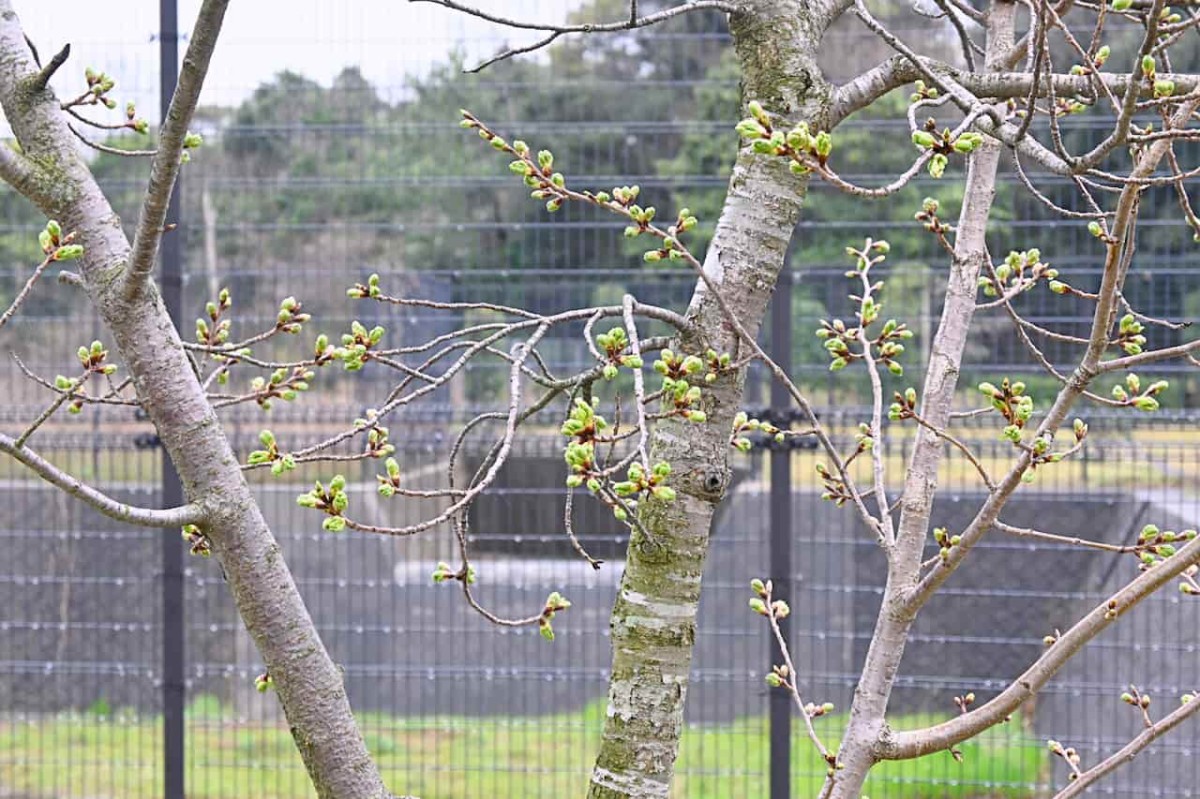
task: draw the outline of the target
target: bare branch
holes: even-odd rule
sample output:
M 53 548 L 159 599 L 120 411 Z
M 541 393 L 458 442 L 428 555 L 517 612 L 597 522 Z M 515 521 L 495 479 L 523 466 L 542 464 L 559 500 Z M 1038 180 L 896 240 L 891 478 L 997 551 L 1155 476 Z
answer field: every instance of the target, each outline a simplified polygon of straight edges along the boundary
M 83 134 L 74 126 L 68 123 L 67 127 L 71 132 L 80 142 L 89 147 L 103 153 L 124 157 L 155 157 L 158 153 L 158 149 L 144 150 L 127 150 L 115 147 L 91 140 Z
M 992 526 L 1001 532 L 1023 538 L 1030 538 L 1049 542 L 1122 554 L 1138 552 L 1146 549 L 1146 545 L 1121 545 L 1095 541 L 1074 536 L 1067 536 L 1043 532 L 1029 528 L 1022 528 L 1009 525 L 997 520 Z
M 1200 536 L 1154 567 L 1144 571 L 1106 601 L 1096 607 L 1056 640 L 1028 669 L 993 699 L 971 712 L 922 730 L 895 732 L 882 742 L 878 755 L 884 759 L 908 759 L 947 749 L 1002 721 L 1042 688 L 1079 650 L 1136 605 L 1200 561 Z
M 196 107 L 229 0 L 204 0 L 198 16 L 180 72 L 177 87 L 160 130 L 158 146 L 132 245 L 129 267 L 124 279 L 124 290 L 127 297 L 136 296 L 153 270 L 171 196 L 180 167 L 185 137 Z
M 1191 693 L 1191 698 L 1167 716 L 1146 728 L 1128 744 L 1095 766 L 1083 772 L 1065 788 L 1054 795 L 1053 799 L 1070 799 L 1081 794 L 1090 786 L 1121 766 L 1130 762 L 1142 751 L 1159 738 L 1195 715 L 1200 709 L 1200 698 Z
M 497 62 L 519 55 L 535 51 L 548 45 L 564 34 L 583 34 L 620 32 L 651 26 L 690 12 L 708 10 L 714 10 L 732 13 L 737 10 L 737 5 L 725 0 L 693 0 L 644 16 L 638 16 L 637 2 L 631 2 L 629 17 L 619 22 L 558 25 L 540 22 L 520 20 L 489 13 L 477 8 L 452 0 L 409 0 L 409 2 L 424 2 L 434 4 L 503 26 L 515 29 L 546 32 L 546 36 L 530 45 L 508 49 L 465 71 L 476 73 Z
M 15 315 L 32 291 L 35 284 L 49 265 L 54 262 L 53 252 L 45 258 L 35 269 L 8 308 L 0 317 L 0 329 Z
M 108 517 L 118 521 L 146 527 L 179 528 L 186 524 L 197 524 L 203 520 L 203 512 L 199 505 L 193 504 L 167 509 L 150 509 L 132 506 L 114 499 L 61 470 L 33 451 L 0 433 L 0 451 L 13 457 L 49 483 L 82 501 Z
M 916 56 L 921 68 L 905 55 L 895 55 L 835 89 L 831 114 L 835 123 L 871 105 L 886 94 L 930 75 L 951 80 L 978 98 L 1005 100 L 1026 97 L 1032 92 L 1039 97 L 1044 97 L 1052 90 L 1059 95 L 1074 97 L 1090 97 L 1093 93 L 1092 80 L 1098 81 L 1109 91 L 1125 95 L 1133 84 L 1138 97 L 1151 96 L 1152 90 L 1137 75 L 1100 73 L 1093 76 L 1060 73 L 1036 77 L 1030 72 L 972 72 L 960 69 L 931 58 Z M 1200 75 L 1159 73 L 1161 79 L 1175 82 L 1178 94 L 1190 93 L 1200 87 Z
M 45 89 L 53 76 L 69 57 L 72 46 L 68 43 L 58 52 L 51 59 L 39 72 L 35 77 L 31 84 L 35 91 L 40 91 Z

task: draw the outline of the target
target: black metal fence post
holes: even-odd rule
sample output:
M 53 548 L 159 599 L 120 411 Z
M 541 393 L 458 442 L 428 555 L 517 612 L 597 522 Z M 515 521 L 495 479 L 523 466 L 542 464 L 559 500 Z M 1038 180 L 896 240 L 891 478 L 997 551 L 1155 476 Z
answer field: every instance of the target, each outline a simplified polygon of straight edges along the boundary
M 791 602 L 792 564 L 791 447 L 777 447 L 770 450 L 769 545 L 769 572 L 775 598 Z M 770 799 L 790 799 L 792 702 L 790 695 L 781 689 L 770 692 L 769 709 Z M 786 260 L 775 289 L 771 310 L 771 356 L 783 368 L 790 371 L 792 364 L 792 298 L 793 282 L 789 264 Z M 785 387 L 777 381 L 773 381 L 770 390 L 771 416 L 775 424 L 783 428 L 789 415 L 790 398 Z M 771 634 L 769 641 L 770 663 L 777 664 L 783 661 L 778 643 Z M 791 646 L 791 617 L 779 620 L 780 633 Z
M 169 799 L 184 799 L 185 795 L 185 705 L 186 701 L 183 542 L 177 530 L 162 536 L 162 639 L 164 754 L 164 798 Z M 178 46 L 179 40 L 177 0 L 160 0 L 160 118 L 165 120 L 178 80 Z M 178 328 L 182 311 L 182 232 L 178 229 L 164 237 L 161 246 L 161 292 L 168 312 Z M 164 507 L 176 506 L 184 502 L 182 484 L 170 459 L 164 452 L 162 462 L 162 500 Z M 177 184 L 170 200 L 166 224 L 178 224 L 180 216 L 180 188 Z

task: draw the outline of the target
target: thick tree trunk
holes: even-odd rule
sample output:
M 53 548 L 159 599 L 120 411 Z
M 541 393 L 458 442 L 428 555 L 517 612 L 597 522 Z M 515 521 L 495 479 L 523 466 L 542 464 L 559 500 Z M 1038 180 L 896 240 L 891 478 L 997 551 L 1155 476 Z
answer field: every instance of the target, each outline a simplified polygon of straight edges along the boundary
M 854 694 L 850 718 L 838 754 L 839 769 L 827 787 L 829 799 L 859 799 L 869 771 L 878 760 L 878 747 L 887 733 L 885 714 L 913 621 L 919 608 L 909 606 L 908 595 L 917 584 L 937 483 L 937 475 L 944 444 L 938 436 L 923 426 L 917 432 L 903 490 L 896 544 L 889 553 L 889 574 L 877 622 Z M 954 244 L 954 250 L 942 316 L 932 344 L 922 395 L 922 417 L 937 429 L 944 429 L 949 423 L 963 355 L 975 308 L 979 276 L 988 256 L 985 235 L 995 193 L 997 171 L 1002 144 L 986 137 L 971 159 Z M 996 56 L 1012 46 L 1014 3 L 998 0 L 990 9 L 988 29 L 988 66 L 993 67 Z
M 131 297 L 122 289 L 132 250 L 120 222 L 80 158 L 53 93 L 34 84 L 35 66 L 31 61 L 17 17 L 7 2 L 0 4 L 0 103 L 36 176 L 19 187 L 48 217 L 57 218 L 86 250 L 80 266 L 86 290 L 110 333 L 122 363 L 134 380 L 136 390 L 184 484 L 187 497 L 205 509 L 204 528 L 225 571 L 239 611 L 272 676 L 297 745 L 321 799 L 383 799 L 390 797 L 367 751 L 350 710 L 340 673 L 324 648 L 275 541 L 255 501 L 214 412 L 186 356 L 178 334 L 152 283 Z
M 675 418 L 659 423 L 651 443 L 651 461 L 669 461 L 678 498 L 670 504 L 647 501 L 638 516 L 652 539 L 635 533 L 630 541 L 624 575 L 612 615 L 613 660 L 607 718 L 588 796 L 596 799 L 668 796 L 680 739 L 702 577 L 715 505 L 721 500 L 728 481 L 729 429 L 743 399 L 744 373 L 705 386 L 707 422 L 699 425 Z M 791 174 L 784 159 L 755 155 L 747 148 L 740 151 L 730 181 L 728 195 L 704 266 L 748 332 L 758 331 L 796 224 L 807 183 Z M 822 128 L 828 109 L 829 91 L 814 61 L 823 23 L 812 10 L 796 0 L 760 0 L 730 19 L 742 71 L 744 104 L 754 98 L 791 124 L 806 120 L 814 129 Z M 736 334 L 708 290 L 699 283 L 688 313 L 704 340 L 679 340 L 680 352 L 700 354 L 708 347 L 733 353 L 737 350 Z

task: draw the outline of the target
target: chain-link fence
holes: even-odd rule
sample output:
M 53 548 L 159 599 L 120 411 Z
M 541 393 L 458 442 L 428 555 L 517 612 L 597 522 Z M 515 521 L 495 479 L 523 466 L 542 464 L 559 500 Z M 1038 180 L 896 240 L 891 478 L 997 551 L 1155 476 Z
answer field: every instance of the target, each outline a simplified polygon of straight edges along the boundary
M 466 314 L 355 304 L 344 289 L 374 272 L 391 292 L 443 301 L 484 301 L 545 311 L 618 300 L 626 292 L 645 302 L 682 310 L 694 285 L 686 271 L 644 266 L 615 221 L 573 207 L 549 217 L 489 150 L 454 126 L 461 106 L 538 146 L 551 146 L 569 180 L 592 189 L 637 183 L 659 208 L 693 207 L 711 232 L 734 140 L 738 85 L 721 19 L 697 15 L 634 36 L 574 39 L 553 51 L 466 76 L 458 68 L 501 44 L 496 34 L 443 13 L 410 18 L 407 4 L 264 3 L 234 18 L 196 123 L 207 140 L 182 175 L 186 331 L 221 286 L 233 291 L 234 340 L 273 324 L 280 299 L 294 294 L 315 317 L 301 337 L 262 346 L 264 356 L 306 353 L 317 330 L 340 335 L 354 319 L 385 326 L 391 345 L 415 344 L 473 320 Z M 582 544 L 607 563 L 596 573 L 576 557 L 563 532 L 561 443 L 549 424 L 527 435 L 471 516 L 481 599 L 502 613 L 523 614 L 557 589 L 574 601 L 551 646 L 533 630 L 493 628 L 428 574 L 453 548 L 447 528 L 409 540 L 327 533 L 294 499 L 329 468 L 302 468 L 285 478 L 254 478 L 259 497 L 330 651 L 341 666 L 370 747 L 393 788 L 432 799 L 485 796 L 557 798 L 581 794 L 603 721 L 609 657 L 608 618 L 627 538 L 602 507 L 576 502 L 575 522 Z M 121 527 L 0 460 L 0 798 L 163 796 L 162 534 Z M 1195 687 L 1199 625 L 1177 595 L 1160 596 L 1105 636 L 1006 725 L 950 755 L 880 769 L 868 793 L 878 797 L 1037 797 L 1065 779 L 1045 750 L 1047 737 L 1070 741 L 1092 760 L 1136 735 L 1141 720 L 1115 699 L 1131 680 L 1166 702 Z M 892 704 L 897 726 L 916 726 L 954 713 L 954 695 L 993 693 L 1039 653 L 1043 638 L 1104 597 L 1137 567 L 1127 554 L 1067 552 L 1041 542 L 992 539 L 982 546 L 919 621 Z M 718 519 L 708 569 L 675 798 L 726 799 L 767 797 L 767 636 L 745 609 L 748 580 L 772 570 L 768 468 L 762 451 L 735 458 L 735 483 Z M 953 184 L 924 181 L 888 205 L 860 204 L 817 185 L 795 240 L 788 286 L 793 370 L 839 442 L 850 450 L 867 393 L 853 377 L 833 376 L 814 330 L 819 319 L 849 315 L 842 249 L 868 235 L 892 241 L 884 302 L 916 330 L 904 379 L 889 379 L 888 391 L 915 383 L 938 315 L 945 261 L 911 216 L 927 193 L 956 207 Z M 1092 432 L 1079 456 L 1040 471 L 1012 505 L 1007 521 L 1126 543 L 1148 522 L 1172 529 L 1196 526 L 1199 464 L 1193 377 L 1162 367 L 1172 384 L 1159 415 L 1088 411 Z M 312 794 L 274 699 L 253 689 L 262 664 L 238 620 L 217 563 L 190 558 L 185 577 L 187 797 L 307 797 Z M 806 695 L 835 702 L 838 728 L 871 632 L 884 572 L 879 554 L 850 513 L 818 500 L 815 450 L 793 451 L 794 648 Z M 54 418 L 32 441 L 52 461 L 116 496 L 152 506 L 160 495 L 161 456 L 149 423 L 119 404 Z M 46 284 L 0 336 L 3 387 L 0 427 L 19 432 L 52 398 L 30 375 L 67 374 L 76 348 L 102 333 L 76 288 Z M 369 368 L 359 375 L 322 372 L 299 402 L 229 409 L 223 423 L 243 457 L 266 425 L 292 448 L 317 440 L 383 402 L 394 376 Z M 391 435 L 411 487 L 439 485 L 461 420 L 502 401 L 505 365 L 500 360 L 474 363 L 456 383 L 394 417 Z M 1188 264 L 1187 234 L 1148 193 L 1131 302 L 1152 316 L 1185 320 L 1200 308 L 1200 277 Z M 1004 173 L 992 252 L 1034 248 L 1084 290 L 1097 282 L 1095 252 L 1086 229 L 1053 221 Z M 110 34 L 79 30 L 75 49 L 115 75 L 151 118 L 156 21 L 141 8 Z M 1108 790 L 1115 796 L 1191 797 L 1200 772 L 1196 732 L 1186 729 L 1154 746 Z M 1002 314 L 982 316 L 964 367 L 964 386 L 1005 375 L 1024 378 L 1040 400 L 1051 391 Z M 908 130 L 883 113 L 847 124 L 838 151 L 858 153 L 845 176 L 870 183 L 909 159 Z M 7 189 L 0 197 L 0 299 L 27 275 L 41 221 Z M 976 468 L 949 453 L 934 518 L 939 526 L 961 527 L 983 498 Z M 345 466 L 353 500 L 365 519 L 399 524 L 428 513 L 429 504 L 384 503 L 373 491 L 378 462 Z M 127 222 L 135 217 L 145 164 L 93 153 L 92 164 Z M 1072 334 L 1084 329 L 1086 305 L 1039 290 L 1019 299 L 1029 318 Z M 848 25 L 826 59 L 835 79 L 881 58 L 882 50 Z M 999 471 L 1012 454 L 991 419 L 973 418 L 960 431 L 987 470 Z M 564 370 L 590 362 L 579 325 L 556 333 L 541 349 L 550 367 Z M 793 738 L 793 795 L 812 796 L 824 770 L 801 735 Z M 890 475 L 902 475 L 908 441 L 901 432 L 886 456 Z M 768 406 L 766 382 L 756 372 L 748 387 L 750 408 Z M 1071 203 L 1070 185 L 1033 175 L 1056 202 Z M 1064 366 L 1074 350 L 1050 341 L 1045 357 Z M 528 2 L 517 10 L 561 16 L 558 4 Z M 468 469 L 486 454 L 481 443 L 463 453 Z M 1071 136 L 1095 135 L 1085 121 L 1068 121 Z M 1162 332 L 1155 345 L 1177 343 L 1189 332 Z M 597 1 L 579 13 L 609 14 L 614 4 Z M 142 146 L 132 134 L 110 138 L 112 146 Z M 83 71 L 61 75 L 63 95 Z

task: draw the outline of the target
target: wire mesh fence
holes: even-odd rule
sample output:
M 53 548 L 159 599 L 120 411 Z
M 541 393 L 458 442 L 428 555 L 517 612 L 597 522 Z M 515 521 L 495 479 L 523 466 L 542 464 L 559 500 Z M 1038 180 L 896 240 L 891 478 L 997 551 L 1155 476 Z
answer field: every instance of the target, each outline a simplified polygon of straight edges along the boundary
M 187 322 L 224 286 L 234 293 L 234 339 L 273 325 L 280 299 L 294 294 L 315 317 L 305 335 L 261 347 L 264 358 L 307 351 L 317 330 L 339 335 L 353 320 L 386 326 L 389 344 L 411 345 L 471 321 L 467 314 L 369 306 L 346 299 L 345 288 L 375 272 L 392 291 L 446 302 L 485 301 L 545 312 L 619 300 L 624 293 L 672 309 L 685 308 L 695 281 L 683 271 L 645 267 L 614 221 L 575 208 L 547 216 L 494 157 L 455 127 L 457 108 L 467 106 L 511 134 L 551 146 L 573 181 L 592 189 L 637 183 L 660 208 L 693 207 L 711 232 L 732 150 L 738 84 L 720 19 L 695 17 L 630 37 L 569 41 L 559 50 L 464 77 L 458 67 L 499 44 L 495 35 L 441 14 L 384 36 L 369 11 L 315 3 L 265 4 L 233 28 L 196 122 L 207 142 L 184 171 L 182 190 Z M 430 583 L 431 566 L 453 552 L 447 528 L 410 540 L 327 533 L 294 500 L 329 469 L 303 468 L 285 478 L 254 478 L 257 493 L 327 645 L 342 669 L 370 748 L 393 788 L 432 799 L 484 796 L 557 798 L 581 793 L 604 715 L 609 657 L 608 620 L 627 537 L 602 509 L 579 503 L 575 519 L 582 544 L 607 562 L 598 573 L 576 558 L 564 535 L 560 441 L 550 423 L 531 431 L 471 516 L 481 598 L 502 613 L 522 614 L 559 589 L 575 603 L 550 646 L 533 629 L 496 629 L 471 612 L 452 589 Z M 121 527 L 0 462 L 0 798 L 163 796 L 160 534 Z M 868 792 L 875 797 L 1039 797 L 1065 779 L 1044 748 L 1047 737 L 1073 741 L 1091 759 L 1126 742 L 1141 722 L 1115 699 L 1132 679 L 1164 701 L 1196 686 L 1197 621 L 1176 595 L 1160 596 L 1100 641 L 1003 727 L 949 755 L 880 768 Z M 1038 654 L 1044 637 L 1105 597 L 1137 566 L 1127 555 L 1063 552 L 1044 542 L 991 538 L 920 620 L 893 701 L 896 726 L 916 726 L 953 713 L 953 695 L 994 693 Z M 747 581 L 771 569 L 767 470 L 762 452 L 735 459 L 735 483 L 715 525 L 688 704 L 688 720 L 673 798 L 728 799 L 767 796 L 767 635 L 744 611 Z M 842 249 L 868 235 L 892 241 L 885 302 L 916 331 L 908 373 L 888 390 L 916 383 L 938 315 L 945 260 L 910 219 L 922 196 L 949 190 L 925 180 L 894 205 L 857 205 L 815 186 L 792 250 L 790 296 L 794 372 L 838 442 L 851 449 L 867 390 L 853 379 L 833 375 L 814 331 L 820 319 L 849 314 Z M 1088 411 L 1092 434 L 1078 457 L 1039 471 L 1012 507 L 1009 522 L 1126 543 L 1148 522 L 1172 529 L 1195 526 L 1200 458 L 1194 378 L 1164 365 L 1172 386 L 1158 415 Z M 238 620 L 217 563 L 192 558 L 186 570 L 187 796 L 293 798 L 313 795 L 275 700 L 254 690 L 262 664 Z M 794 646 L 806 694 L 836 704 L 831 730 L 848 706 L 882 589 L 880 555 L 849 513 L 819 501 L 813 450 L 792 453 L 795 543 Z M 150 425 L 127 406 L 99 406 L 47 423 L 34 442 L 49 459 L 116 496 L 152 506 L 159 500 L 161 459 Z M 26 375 L 68 373 L 75 348 L 102 333 L 79 291 L 47 285 L 0 335 L 0 348 L 21 358 L 0 363 L 0 428 L 20 431 L 52 397 Z M 438 485 L 461 421 L 503 401 L 505 363 L 480 361 L 426 402 L 397 412 L 392 433 L 410 486 Z M 223 423 L 243 457 L 266 425 L 296 448 L 320 439 L 381 402 L 396 381 L 384 371 L 322 376 L 302 401 L 223 411 Z M 1182 227 L 1169 225 L 1147 195 L 1139 275 L 1127 295 L 1146 314 L 1176 320 L 1196 315 L 1200 288 Z M 1036 248 L 1084 291 L 1099 279 L 1086 234 L 1030 205 L 1011 170 L 1003 175 L 993 252 Z M 1113 796 L 1191 797 L 1200 772 L 1195 731 L 1161 741 L 1107 790 Z M 1054 381 L 1040 376 L 1004 316 L 983 316 L 968 352 L 963 385 L 1003 375 L 1024 379 L 1046 400 Z M 129 30 L 78 37 L 145 107 L 154 88 L 146 40 L 155 22 L 131 15 Z M 873 116 L 850 124 L 839 146 L 865 153 L 846 177 L 870 182 L 907 159 L 907 128 Z M 0 298 L 23 282 L 42 221 L 7 190 L 0 197 Z M 977 468 L 949 453 L 934 518 L 939 526 L 962 526 L 983 497 Z M 374 495 L 375 462 L 344 470 L 364 518 L 399 524 L 429 513 L 428 504 L 385 505 Z M 126 221 L 135 219 L 143 166 L 98 154 L 91 163 Z M 1087 324 L 1084 305 L 1039 290 L 1019 299 L 1030 319 L 1075 334 Z M 861 32 L 848 29 L 831 47 L 830 72 L 838 78 L 881 57 Z M 550 367 L 565 371 L 590 363 L 580 324 L 558 332 L 541 348 Z M 968 419 L 960 434 L 996 472 L 1012 457 L 991 419 Z M 794 796 L 814 796 L 825 767 L 797 735 L 791 762 Z M 910 441 L 900 430 L 886 458 L 889 474 L 901 476 Z M 260 66 L 257 54 L 298 50 L 308 58 L 280 58 L 281 75 Z M 751 408 L 768 405 L 766 382 L 756 371 L 747 390 Z M 1067 185 L 1034 175 L 1055 202 L 1071 203 Z M 1055 366 L 1068 366 L 1074 350 L 1052 342 L 1044 352 Z M 528 13 L 563 14 L 553 3 L 528 3 Z M 1177 329 L 1155 344 L 1170 345 L 1191 334 Z M 1094 135 L 1082 121 L 1070 135 Z M 131 134 L 110 143 L 139 146 Z

